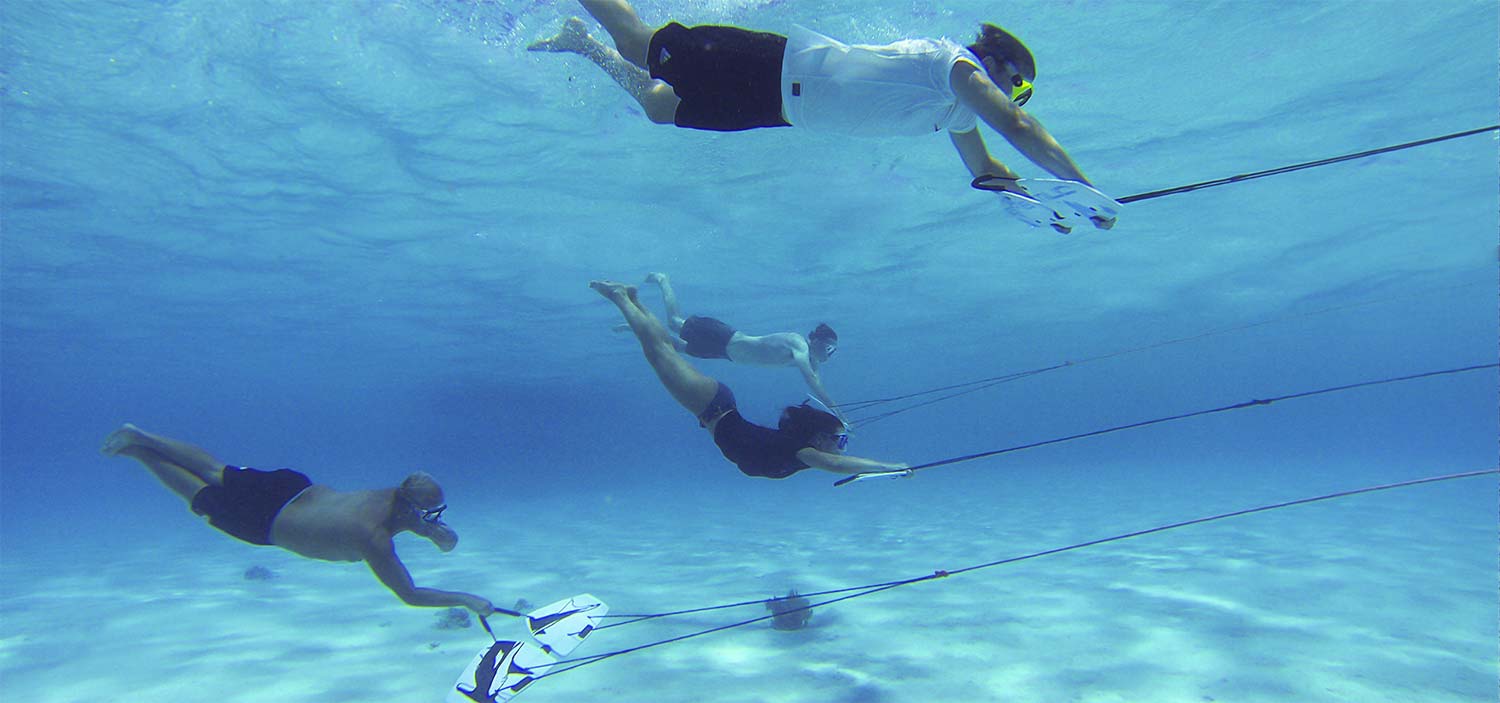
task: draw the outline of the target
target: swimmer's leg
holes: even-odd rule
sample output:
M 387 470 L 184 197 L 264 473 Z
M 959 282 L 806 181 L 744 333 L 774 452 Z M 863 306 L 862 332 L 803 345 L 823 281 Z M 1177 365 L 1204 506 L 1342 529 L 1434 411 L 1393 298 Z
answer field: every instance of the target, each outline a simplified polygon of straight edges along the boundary
M 667 325 L 674 334 L 680 334 L 685 320 L 673 288 L 666 273 L 652 272 L 646 277 L 646 281 L 657 284 L 661 290 L 667 313 Z
M 619 53 L 628 62 L 643 69 L 647 68 L 647 54 L 651 38 L 659 28 L 646 25 L 639 17 L 633 7 L 624 0 L 580 0 L 580 4 L 602 25 L 611 36 Z
M 645 356 L 662 383 L 677 402 L 695 416 L 700 415 L 709 405 L 718 391 L 718 382 L 698 371 L 678 353 L 672 341 L 673 337 L 657 318 L 638 302 L 635 287 L 609 281 L 593 281 L 589 286 L 616 304 L 638 340 Z
M 633 97 L 651 121 L 658 124 L 673 124 L 677 107 L 680 101 L 670 85 L 662 81 L 653 79 L 641 65 L 630 62 L 618 51 L 607 46 L 588 34 L 582 21 L 576 18 L 566 20 L 560 33 L 552 38 L 539 41 L 527 46 L 530 51 L 564 52 L 578 54 L 592 61 Z M 645 56 L 645 46 L 641 47 L 641 57 Z
M 168 488 L 188 502 L 206 485 L 222 483 L 223 464 L 199 447 L 149 433 L 127 423 L 106 438 L 100 452 L 107 455 L 133 457 L 149 470 Z

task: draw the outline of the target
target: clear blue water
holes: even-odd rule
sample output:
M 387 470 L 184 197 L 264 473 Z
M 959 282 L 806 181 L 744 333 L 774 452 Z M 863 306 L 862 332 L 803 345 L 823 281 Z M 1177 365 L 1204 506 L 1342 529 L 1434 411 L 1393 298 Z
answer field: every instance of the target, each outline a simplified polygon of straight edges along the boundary
M 44 2 L 0 7 L 0 505 L 0 551 L 12 576 L 36 555 L 150 542 L 165 530 L 199 530 L 207 548 L 231 551 L 134 465 L 97 455 L 98 440 L 123 421 L 201 444 L 233 464 L 298 467 L 335 486 L 377 486 L 422 467 L 441 477 L 455 506 L 473 514 L 525 515 L 525 499 L 611 492 L 695 505 L 747 493 L 827 510 L 851 504 L 897 532 L 905 510 L 935 510 L 960 493 L 971 520 L 1009 530 L 973 496 L 994 493 L 1037 507 L 1011 526 L 1084 523 L 1121 529 L 1383 481 L 1496 467 L 1496 374 L 1492 371 L 1351 392 L 1049 447 L 934 471 L 901 487 L 835 494 L 822 474 L 773 484 L 742 478 L 663 391 L 588 280 L 670 272 L 687 307 L 756 333 L 834 324 L 842 343 L 824 378 L 835 399 L 860 400 L 1019 371 L 1266 320 L 1275 322 L 1033 377 L 892 418 L 857 434 L 855 453 L 917 463 L 1266 396 L 1496 360 L 1497 144 L 1488 135 L 1128 206 L 1116 230 L 1058 237 L 1006 220 L 988 195 L 971 190 L 946 138 L 855 140 L 788 129 L 721 135 L 649 125 L 629 99 L 582 59 L 523 51 L 578 8 L 563 2 Z M 646 20 L 729 23 L 781 32 L 799 23 L 854 42 L 943 35 L 964 39 L 977 20 L 999 21 L 1025 38 L 1038 57 L 1037 95 L 1028 106 L 1105 192 L 1123 195 L 1453 132 L 1496 122 L 1497 17 L 1494 2 L 1183 3 L 818 2 L 639 3 Z M 1485 479 L 1384 497 L 1394 513 L 1425 527 L 1450 515 L 1463 550 L 1464 584 L 1494 600 L 1494 480 Z M 704 363 L 762 423 L 804 396 L 796 374 Z M 1487 701 L 1494 687 L 1469 671 L 1457 695 Z M 991 150 L 1029 176 L 1039 172 L 987 131 Z M 979 543 L 952 560 L 986 561 L 996 552 Z M 24 592 L 23 579 L 4 577 L 4 594 Z

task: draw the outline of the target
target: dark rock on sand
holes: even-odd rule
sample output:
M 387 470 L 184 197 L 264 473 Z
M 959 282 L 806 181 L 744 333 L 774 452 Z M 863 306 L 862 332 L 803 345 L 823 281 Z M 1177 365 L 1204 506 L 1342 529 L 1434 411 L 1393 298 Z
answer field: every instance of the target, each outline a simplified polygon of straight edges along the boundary
M 785 597 L 772 599 L 766 602 L 766 608 L 773 613 L 772 622 L 772 628 L 779 630 L 799 630 L 808 626 L 812 616 L 809 599 L 802 597 L 793 589 Z
M 279 576 L 273 571 L 266 567 L 257 565 L 251 567 L 244 572 L 243 579 L 251 581 L 267 581 L 276 579 Z
M 473 624 L 468 610 L 464 608 L 452 607 L 439 614 L 438 621 L 434 624 L 434 628 L 446 630 L 470 628 Z

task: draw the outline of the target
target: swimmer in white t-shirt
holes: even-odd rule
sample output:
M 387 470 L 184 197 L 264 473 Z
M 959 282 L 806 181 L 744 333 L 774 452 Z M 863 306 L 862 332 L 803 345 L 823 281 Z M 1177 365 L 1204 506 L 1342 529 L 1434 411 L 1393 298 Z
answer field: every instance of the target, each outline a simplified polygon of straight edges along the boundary
M 967 169 L 975 177 L 988 176 L 1003 189 L 1025 194 L 1015 181 L 1019 176 L 989 152 L 976 126 L 981 119 L 1029 159 L 1055 177 L 1090 183 L 1060 144 L 1021 107 L 1031 96 L 1036 73 L 1033 55 L 1017 38 L 993 24 L 983 24 L 975 43 L 965 46 L 946 39 L 908 39 L 885 45 L 849 45 L 799 26 L 786 36 L 728 26 L 705 25 L 689 27 L 673 22 L 659 28 L 648 27 L 625 0 L 580 0 L 581 4 L 612 35 L 615 50 L 589 35 L 582 19 L 570 18 L 557 36 L 531 44 L 529 50 L 576 53 L 592 60 L 636 99 L 652 122 L 694 129 L 728 131 L 793 126 L 864 136 L 917 135 L 946 130 Z M 1107 230 L 1115 220 L 1094 218 L 1094 226 Z

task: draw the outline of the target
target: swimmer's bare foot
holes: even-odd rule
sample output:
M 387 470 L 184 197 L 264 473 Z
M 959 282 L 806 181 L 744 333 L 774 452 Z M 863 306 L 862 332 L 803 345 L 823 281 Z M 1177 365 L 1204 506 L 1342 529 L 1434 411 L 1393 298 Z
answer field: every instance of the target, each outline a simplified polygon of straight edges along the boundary
M 141 442 L 143 438 L 143 432 L 132 424 L 126 423 L 106 437 L 100 450 L 103 454 L 113 456 Z
M 617 302 L 620 302 L 625 299 L 633 299 L 635 292 L 635 287 L 613 281 L 601 281 L 597 280 L 590 282 L 589 286 L 603 296 Z
M 650 283 L 654 283 L 658 285 L 665 285 L 668 281 L 668 277 L 665 273 L 653 272 L 646 275 L 645 282 Z
M 571 17 L 565 21 L 561 30 L 557 35 L 549 39 L 540 40 L 531 44 L 527 47 L 527 51 L 582 53 L 587 47 L 592 38 L 588 34 L 586 25 L 582 20 L 576 17 Z

